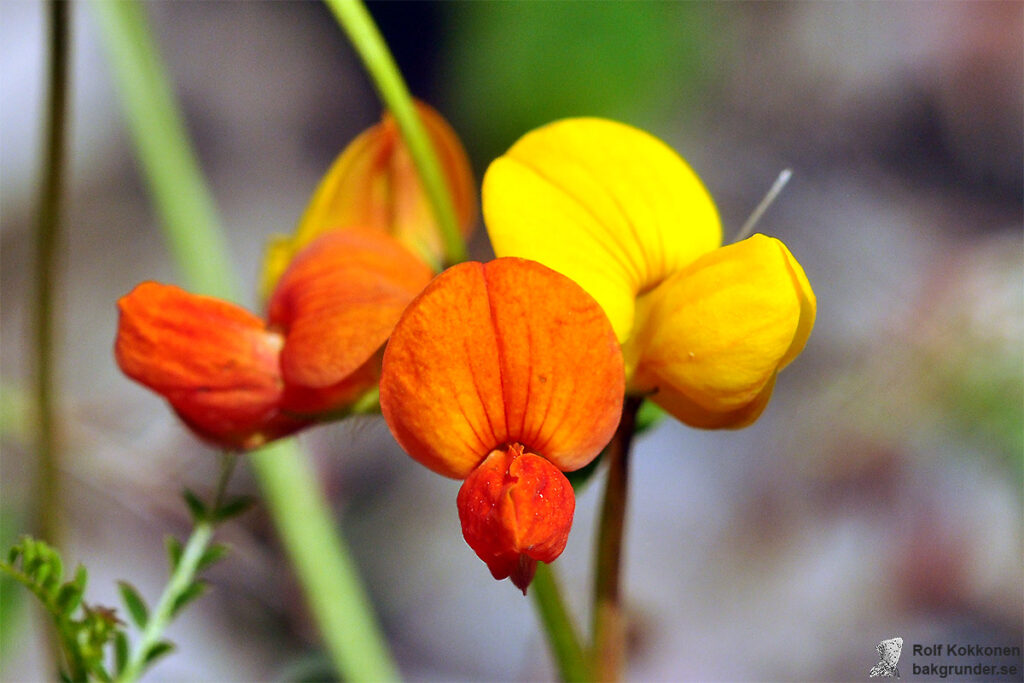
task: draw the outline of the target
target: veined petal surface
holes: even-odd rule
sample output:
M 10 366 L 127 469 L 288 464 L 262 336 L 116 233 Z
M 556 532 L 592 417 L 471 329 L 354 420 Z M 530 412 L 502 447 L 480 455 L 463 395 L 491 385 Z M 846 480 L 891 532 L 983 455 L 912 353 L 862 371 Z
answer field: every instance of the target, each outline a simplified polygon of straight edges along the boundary
M 598 304 L 572 281 L 542 265 L 522 259 L 506 258 L 483 264 L 471 262 L 454 266 L 437 277 L 405 311 L 386 348 L 380 388 L 382 411 L 396 439 L 411 456 L 435 472 L 464 479 L 493 449 L 518 443 L 566 471 L 577 469 L 592 460 L 611 437 L 620 417 L 624 388 L 622 357 L 611 326 Z
M 597 118 L 577 118 L 558 121 L 528 133 L 488 167 L 483 184 L 483 208 L 488 231 L 497 256 L 517 256 L 536 260 L 570 277 L 594 297 L 605 310 L 621 343 L 633 328 L 634 298 L 721 243 L 721 229 L 715 205 L 697 176 L 674 151 L 658 139 L 632 126 Z
M 281 373 L 288 386 L 322 391 L 344 382 L 366 364 L 382 347 L 407 304 L 426 286 L 433 274 L 429 267 L 387 234 L 365 229 L 333 231 L 323 235 L 298 254 L 279 282 L 268 305 L 268 317 L 271 328 L 280 329 L 286 340 L 281 355 Z M 305 413 L 330 407 L 313 405 L 293 408 Z M 376 374 L 368 374 L 367 379 L 372 384 Z
M 642 313 L 633 345 L 640 358 L 632 383 L 636 391 L 658 390 L 653 399 L 682 420 L 701 427 L 741 426 L 755 419 L 767 401 L 777 371 L 803 348 L 813 325 L 816 302 L 802 270 L 782 242 L 759 234 L 744 241 L 715 250 L 678 272 L 645 297 L 639 306 Z

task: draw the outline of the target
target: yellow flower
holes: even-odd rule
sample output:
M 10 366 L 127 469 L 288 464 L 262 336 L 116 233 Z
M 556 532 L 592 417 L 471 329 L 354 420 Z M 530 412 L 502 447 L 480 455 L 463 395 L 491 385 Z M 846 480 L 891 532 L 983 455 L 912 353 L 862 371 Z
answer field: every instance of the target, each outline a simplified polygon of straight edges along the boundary
M 483 182 L 483 212 L 496 255 L 534 259 L 575 280 L 602 305 L 624 350 L 628 392 L 647 395 L 680 420 L 701 428 L 742 427 L 756 420 L 768 402 L 778 372 L 801 351 L 813 327 L 816 300 L 801 266 L 779 240 L 761 235 L 722 248 L 718 212 L 698 177 L 672 149 L 651 135 L 627 125 L 597 118 L 565 119 L 530 132 L 490 165 Z

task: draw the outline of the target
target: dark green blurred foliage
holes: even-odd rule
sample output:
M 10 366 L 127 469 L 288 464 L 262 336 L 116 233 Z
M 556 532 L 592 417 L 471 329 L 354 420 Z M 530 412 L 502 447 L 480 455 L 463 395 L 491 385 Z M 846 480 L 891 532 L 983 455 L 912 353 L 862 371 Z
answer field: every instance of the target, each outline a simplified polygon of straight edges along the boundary
M 661 120 L 696 110 L 695 96 L 705 77 L 704 65 L 712 63 L 715 48 L 714 5 L 696 3 L 640 2 L 490 2 L 441 4 L 446 26 L 437 86 L 444 94 L 445 110 L 481 169 L 525 132 L 556 119 L 571 116 L 592 115 L 625 120 L 641 127 L 654 127 Z

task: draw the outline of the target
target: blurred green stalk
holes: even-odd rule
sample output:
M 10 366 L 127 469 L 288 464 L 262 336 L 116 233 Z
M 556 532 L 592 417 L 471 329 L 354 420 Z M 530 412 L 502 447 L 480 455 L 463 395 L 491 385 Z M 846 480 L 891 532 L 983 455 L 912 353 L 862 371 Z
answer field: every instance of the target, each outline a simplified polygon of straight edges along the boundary
M 605 458 L 608 463 L 608 474 L 598 527 L 595 569 L 593 613 L 593 639 L 592 662 L 597 681 L 618 681 L 623 679 L 626 654 L 626 622 L 622 602 L 621 579 L 622 555 L 628 487 L 629 458 L 636 429 L 637 414 L 644 399 L 626 394 L 620 423 L 607 448 Z
M 216 217 L 213 199 L 205 184 L 141 6 L 133 1 L 97 0 L 91 4 L 102 31 L 136 149 L 174 257 L 190 289 L 236 301 L 239 286 L 231 268 L 227 247 Z M 334 526 L 332 511 L 316 479 L 312 466 L 293 440 L 281 440 L 249 456 L 249 461 L 263 492 L 265 502 L 291 558 L 326 647 L 338 671 L 348 680 L 397 680 L 398 674 L 345 544 Z
M 69 4 L 51 1 L 48 5 L 50 29 L 50 56 L 45 130 L 44 175 L 40 190 L 38 222 L 36 233 L 34 336 L 36 355 L 36 385 L 35 398 L 38 426 L 36 436 L 36 448 L 39 461 L 37 526 L 40 537 L 51 544 L 59 544 L 61 499 L 59 481 L 59 465 L 55 431 L 53 350 L 54 344 L 54 290 L 57 280 L 57 261 L 60 241 L 66 150 L 69 33 Z
M 576 627 L 561 596 L 554 571 L 547 563 L 539 562 L 530 590 L 546 633 L 562 681 L 571 682 L 582 682 L 595 680 L 587 661 Z
M 57 261 L 60 243 L 65 170 L 68 112 L 70 19 L 70 4 L 53 0 L 48 5 L 50 38 L 43 180 L 40 190 L 38 222 L 36 232 L 34 327 L 36 384 L 34 396 L 37 422 L 35 435 L 38 464 L 34 524 L 40 537 L 54 546 L 60 543 L 62 532 L 62 501 L 60 475 L 60 454 L 58 450 L 54 400 L 54 291 L 57 281 Z M 62 651 L 56 633 L 46 627 L 45 643 L 52 662 L 59 662 Z
M 442 168 L 427 132 L 419 117 L 411 96 L 387 45 L 363 2 L 359 0 L 325 0 L 362 60 L 381 98 L 394 117 L 428 196 L 442 235 L 447 266 L 467 260 L 468 256 Z

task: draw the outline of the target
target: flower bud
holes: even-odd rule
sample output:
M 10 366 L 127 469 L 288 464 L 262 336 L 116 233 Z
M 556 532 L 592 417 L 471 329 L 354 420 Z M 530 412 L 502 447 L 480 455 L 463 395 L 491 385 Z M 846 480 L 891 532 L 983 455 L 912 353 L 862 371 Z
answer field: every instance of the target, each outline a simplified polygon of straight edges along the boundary
M 513 583 L 525 593 L 535 573 L 537 561 L 553 562 L 565 548 L 572 522 L 575 505 L 573 489 L 563 474 L 545 458 L 525 452 L 522 445 L 513 444 L 507 448 L 495 450 L 467 477 L 458 494 L 457 503 L 465 540 L 488 566 L 495 579 L 510 577 Z

